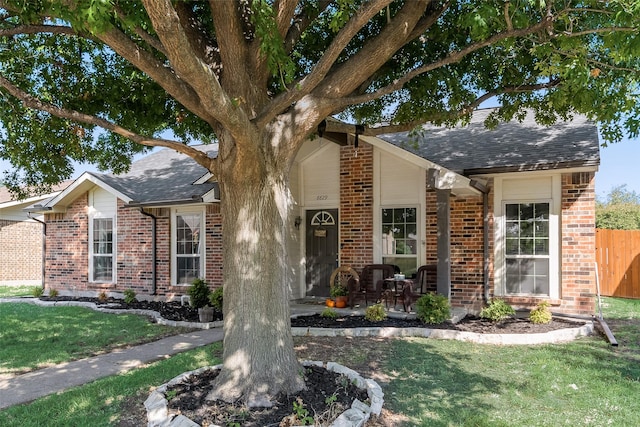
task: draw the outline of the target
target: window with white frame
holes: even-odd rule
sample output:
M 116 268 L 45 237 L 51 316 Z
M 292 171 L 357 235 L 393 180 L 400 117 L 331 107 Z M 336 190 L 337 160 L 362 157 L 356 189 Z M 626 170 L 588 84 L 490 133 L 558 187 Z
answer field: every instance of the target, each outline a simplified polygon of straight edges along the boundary
M 174 256 L 173 261 L 174 283 L 181 285 L 190 285 L 195 279 L 204 277 L 204 211 L 200 210 L 196 211 L 175 210 L 174 212 L 172 226 L 173 232 L 172 247 Z
M 91 281 L 96 282 L 109 282 L 113 281 L 113 257 L 114 253 L 113 230 L 113 218 L 93 218 L 92 223 L 91 260 Z
M 505 217 L 505 231 L 504 238 L 506 275 L 505 280 L 505 290 L 508 295 L 550 295 L 550 203 L 544 202 L 542 203 L 506 203 L 504 207 Z
M 382 226 L 382 262 L 386 264 L 390 264 L 398 266 L 401 272 L 409 276 L 417 271 L 418 263 L 418 245 L 417 208 L 413 207 L 404 207 L 402 208 L 382 208 L 381 222 Z

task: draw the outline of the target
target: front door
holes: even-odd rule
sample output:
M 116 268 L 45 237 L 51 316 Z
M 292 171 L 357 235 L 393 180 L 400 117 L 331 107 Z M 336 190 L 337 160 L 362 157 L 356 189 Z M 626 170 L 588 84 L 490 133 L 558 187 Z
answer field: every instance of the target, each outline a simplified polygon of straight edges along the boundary
M 338 265 L 338 209 L 325 209 L 323 210 L 307 210 L 306 215 L 307 220 L 306 225 L 306 281 L 307 289 L 306 294 L 312 296 L 329 296 L 329 280 L 332 272 Z

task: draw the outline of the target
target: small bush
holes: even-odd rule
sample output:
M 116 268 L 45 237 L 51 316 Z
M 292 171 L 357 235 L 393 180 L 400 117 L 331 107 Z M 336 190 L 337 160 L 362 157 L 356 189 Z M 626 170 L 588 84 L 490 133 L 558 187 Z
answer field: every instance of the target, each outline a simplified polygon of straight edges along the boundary
M 210 293 L 209 297 L 209 301 L 211 305 L 212 306 L 217 309 L 217 310 L 222 311 L 223 305 L 223 289 L 224 288 L 220 287 L 214 290 L 214 291 Z
M 548 301 L 542 301 L 532 310 L 529 315 L 529 319 L 532 323 L 537 324 L 544 324 L 549 323 L 552 319 L 552 315 L 550 309 L 550 305 Z
M 515 314 L 515 311 L 512 306 L 507 303 L 503 300 L 493 298 L 488 306 L 482 309 L 480 313 L 480 317 L 489 320 L 493 322 L 498 322 L 507 318 Z
M 416 303 L 416 316 L 425 323 L 430 324 L 438 324 L 450 319 L 450 304 L 447 297 L 443 295 L 439 295 L 432 293 L 421 296 Z
M 54 298 L 58 297 L 59 293 L 59 291 L 57 289 L 51 288 L 49 290 L 49 296 L 50 298 Z
M 126 289 L 124 292 L 124 301 L 125 303 L 130 304 L 136 302 L 136 292 L 132 289 Z
M 328 307 L 324 309 L 320 314 L 321 317 L 334 319 L 338 316 L 337 312 L 333 309 L 329 307 Z
M 188 293 L 190 297 L 190 303 L 192 307 L 197 308 L 201 308 L 209 304 L 209 296 L 211 292 L 206 281 L 198 278 L 194 280 L 188 290 Z
M 376 304 L 366 308 L 365 313 L 365 319 L 371 322 L 377 322 L 385 320 L 387 318 L 387 314 L 382 304 Z
M 108 298 L 106 293 L 107 292 L 103 291 L 98 294 L 98 297 L 97 297 L 100 302 L 104 302 L 107 301 Z
M 32 296 L 36 298 L 40 298 L 44 293 L 44 289 L 41 287 L 37 286 L 32 289 Z

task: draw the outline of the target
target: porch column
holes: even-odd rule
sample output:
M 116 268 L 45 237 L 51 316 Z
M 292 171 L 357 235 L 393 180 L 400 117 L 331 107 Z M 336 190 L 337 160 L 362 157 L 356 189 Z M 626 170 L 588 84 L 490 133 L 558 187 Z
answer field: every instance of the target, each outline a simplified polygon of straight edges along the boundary
M 450 217 L 450 202 L 451 190 L 436 189 L 437 203 L 437 283 L 437 294 L 444 295 L 450 300 L 451 298 L 451 251 L 450 226 L 451 222 Z

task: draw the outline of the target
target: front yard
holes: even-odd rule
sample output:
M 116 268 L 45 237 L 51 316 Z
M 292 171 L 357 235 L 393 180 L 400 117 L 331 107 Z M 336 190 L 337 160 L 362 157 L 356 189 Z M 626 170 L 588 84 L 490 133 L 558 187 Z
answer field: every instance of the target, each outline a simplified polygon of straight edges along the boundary
M 302 337 L 294 339 L 300 358 L 313 359 L 320 354 L 332 354 L 335 361 L 354 368 L 379 382 L 385 393 L 386 420 L 392 420 L 394 426 L 508 426 L 521 425 L 544 426 L 623 426 L 640 425 L 640 339 L 640 302 L 606 298 L 603 314 L 620 343 L 619 347 L 611 347 L 602 335 L 585 338 L 569 344 L 533 346 L 496 346 L 427 339 L 318 338 Z M 57 426 L 80 425 L 129 427 L 144 424 L 141 406 L 151 389 L 182 372 L 201 366 L 218 363 L 221 348 L 220 343 L 184 353 L 125 374 L 108 378 L 56 395 L 40 399 L 30 404 L 12 407 L 0 412 L 0 426 Z

